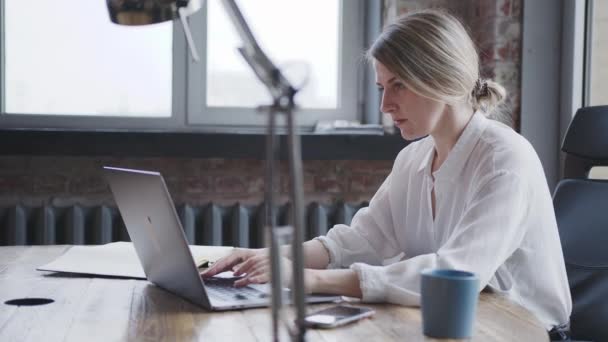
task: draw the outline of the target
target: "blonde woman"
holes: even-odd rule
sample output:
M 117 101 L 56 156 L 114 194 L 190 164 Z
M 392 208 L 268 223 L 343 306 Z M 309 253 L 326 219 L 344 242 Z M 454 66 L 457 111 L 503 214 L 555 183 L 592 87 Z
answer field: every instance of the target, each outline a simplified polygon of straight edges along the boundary
M 568 323 L 572 305 L 551 197 L 540 161 L 531 145 L 509 127 L 486 117 L 505 96 L 505 88 L 490 80 L 480 79 L 478 55 L 473 43 L 463 26 L 454 17 L 439 11 L 421 11 L 406 15 L 386 27 L 367 53 L 376 70 L 376 82 L 382 93 L 381 112 L 389 113 L 405 140 L 423 138 L 410 144 L 399 153 L 392 170 L 367 207 L 358 211 L 350 226 L 336 225 L 327 234 L 304 243 L 306 288 L 308 292 L 338 294 L 361 298 L 365 301 L 419 305 L 420 271 L 426 268 L 451 268 L 476 272 L 482 285 L 505 294 L 537 315 L 548 329 Z M 269 263 L 266 250 L 238 249 L 202 275 L 207 277 L 229 269 L 246 276 L 237 282 L 237 286 L 267 282 L 269 278 Z M 397 257 L 399 261 L 386 265 L 385 260 Z

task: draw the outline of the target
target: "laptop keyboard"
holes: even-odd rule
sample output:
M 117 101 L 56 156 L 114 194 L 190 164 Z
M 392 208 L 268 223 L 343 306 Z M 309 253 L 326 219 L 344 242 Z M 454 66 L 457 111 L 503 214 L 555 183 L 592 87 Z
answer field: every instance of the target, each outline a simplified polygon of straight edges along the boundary
M 205 288 L 209 295 L 224 301 L 244 300 L 259 299 L 268 297 L 268 294 L 248 286 L 238 288 L 233 285 L 235 280 L 231 279 L 205 279 Z

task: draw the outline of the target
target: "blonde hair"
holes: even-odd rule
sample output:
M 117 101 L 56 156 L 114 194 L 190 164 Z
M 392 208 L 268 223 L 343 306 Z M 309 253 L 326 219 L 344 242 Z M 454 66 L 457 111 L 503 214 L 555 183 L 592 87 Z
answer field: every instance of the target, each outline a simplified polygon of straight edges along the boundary
M 476 110 L 481 110 L 487 115 L 491 114 L 499 103 L 506 97 L 506 90 L 499 84 L 489 79 L 480 79 L 478 54 L 475 45 L 463 25 L 454 16 L 439 10 L 424 10 L 410 13 L 400 17 L 394 22 L 386 26 L 381 34 L 366 53 L 369 61 L 375 60 L 381 63 L 389 70 L 403 80 L 412 91 L 421 96 L 450 104 L 466 101 Z

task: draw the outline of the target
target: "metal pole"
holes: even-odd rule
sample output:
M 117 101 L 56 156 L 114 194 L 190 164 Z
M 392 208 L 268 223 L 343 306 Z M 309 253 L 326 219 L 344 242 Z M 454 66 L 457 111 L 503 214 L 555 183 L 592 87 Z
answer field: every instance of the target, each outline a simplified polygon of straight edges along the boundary
M 260 80 L 268 89 L 274 100 L 271 111 L 284 113 L 287 117 L 289 154 L 291 181 L 291 194 L 293 206 L 293 225 L 292 254 L 293 276 L 292 284 L 293 302 L 296 308 L 296 330 L 292 336 L 293 340 L 304 341 L 306 331 L 305 318 L 304 260 L 302 246 L 304 238 L 303 195 L 302 165 L 300 151 L 300 141 L 296 131 L 295 119 L 293 114 L 295 107 L 294 98 L 297 91 L 266 55 L 258 45 L 247 23 L 242 15 L 238 6 L 234 0 L 223 0 L 224 7 L 242 39 L 245 46 L 239 49 L 242 55 Z M 273 282 L 273 298 L 281 295 L 276 286 L 281 287 L 280 277 L 276 278 L 279 274 L 280 264 L 280 251 L 275 239 L 275 243 L 271 243 L 271 266 L 273 270 L 271 277 Z M 273 303 L 273 321 L 276 322 L 274 309 L 276 299 Z M 271 241 L 276 238 L 271 233 Z M 276 226 L 271 231 L 276 232 Z M 273 323 L 273 328 L 277 323 Z
M 305 307 L 304 266 L 305 265 L 302 245 L 304 238 L 303 194 L 303 183 L 300 138 L 296 131 L 295 117 L 293 114 L 293 106 L 289 106 L 285 111 L 287 117 L 288 135 L 289 156 L 291 180 L 291 194 L 293 206 L 293 221 L 294 229 L 293 233 L 292 250 L 293 279 L 292 283 L 293 299 L 296 309 L 296 328 L 294 340 L 299 341 L 304 341 L 306 332 L 305 317 L 306 312 Z
M 266 206 L 265 219 L 267 239 L 270 248 L 271 270 L 271 278 L 272 294 L 271 298 L 272 330 L 273 341 L 279 341 L 279 315 L 282 304 L 282 290 L 280 268 L 280 252 L 276 234 L 275 235 L 276 224 L 276 220 L 274 200 L 275 185 L 278 178 L 275 171 L 275 158 L 277 154 L 277 149 L 275 129 L 276 125 L 276 111 L 274 106 L 268 108 L 268 123 L 266 141 L 266 159 L 265 200 Z

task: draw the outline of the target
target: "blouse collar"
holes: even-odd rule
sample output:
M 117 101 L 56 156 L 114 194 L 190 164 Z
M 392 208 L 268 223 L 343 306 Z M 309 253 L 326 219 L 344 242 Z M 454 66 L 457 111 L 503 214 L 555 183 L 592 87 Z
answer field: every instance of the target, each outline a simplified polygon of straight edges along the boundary
M 451 179 L 457 176 L 462 169 L 473 149 L 477 143 L 487 124 L 487 119 L 481 111 L 476 111 L 473 115 L 445 160 L 439 169 L 432 174 L 435 179 Z M 429 135 L 429 140 L 433 142 L 426 156 L 421 162 L 418 171 L 425 171 L 424 173 L 430 176 L 431 174 L 432 163 L 435 152 L 434 141 Z

